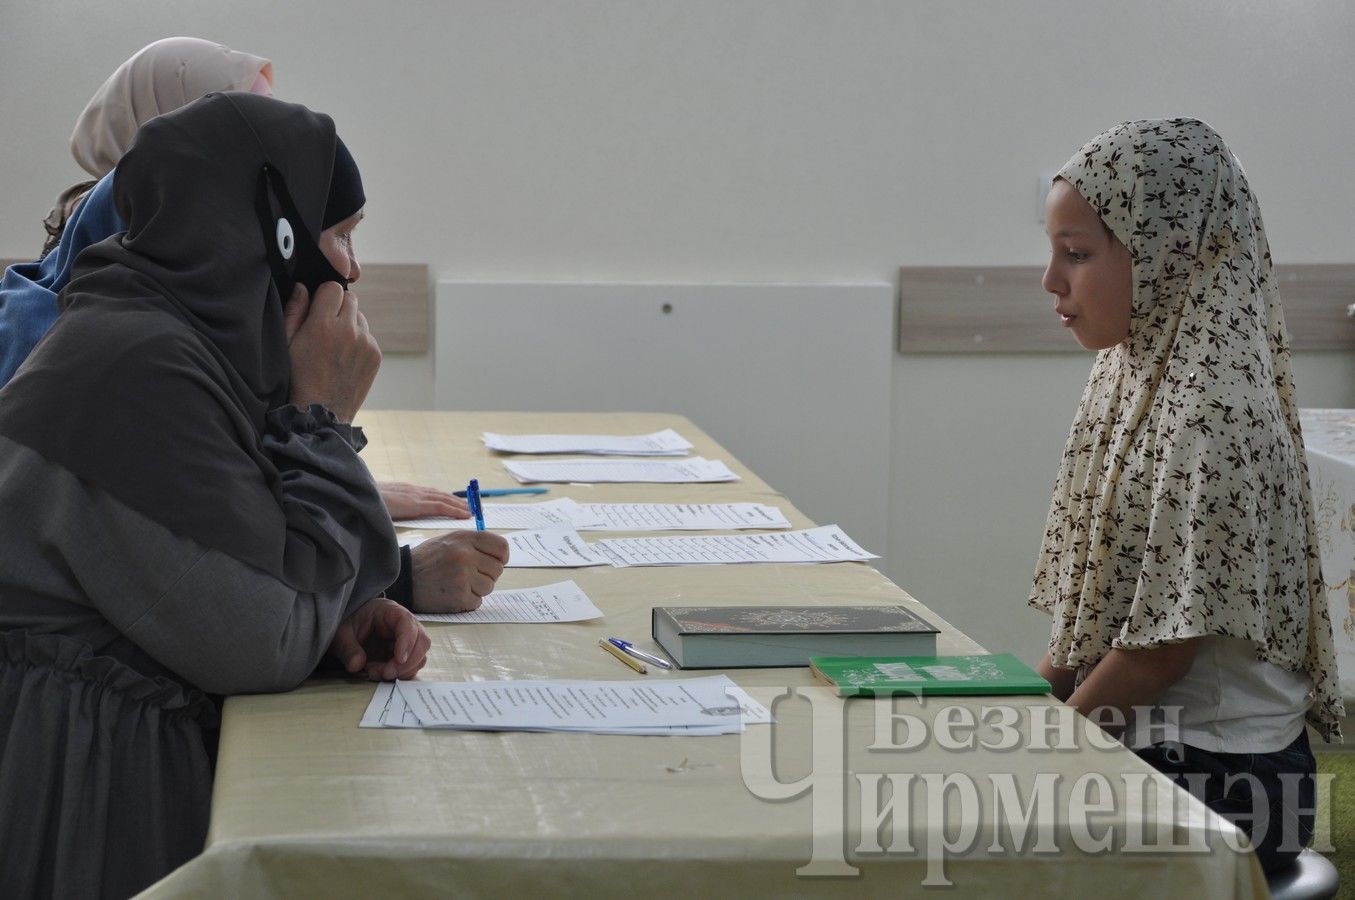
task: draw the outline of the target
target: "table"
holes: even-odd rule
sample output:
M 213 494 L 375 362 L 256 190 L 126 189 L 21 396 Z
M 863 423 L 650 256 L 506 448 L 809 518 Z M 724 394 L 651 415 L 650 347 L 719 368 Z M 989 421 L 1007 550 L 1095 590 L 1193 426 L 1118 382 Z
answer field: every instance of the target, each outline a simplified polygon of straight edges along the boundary
M 926 885 L 956 884 L 959 896 L 1242 898 L 1267 896 L 1255 855 L 1228 849 L 1238 832 L 1060 704 L 1043 697 L 842 701 L 800 669 L 732 670 L 734 680 L 774 707 L 778 722 L 737 735 L 695 738 L 361 730 L 356 726 L 373 688 L 359 681 L 315 680 L 288 694 L 232 697 L 226 702 L 209 837 L 205 853 L 148 890 L 147 896 L 507 896 L 523 894 L 610 896 L 898 896 Z M 620 635 L 648 647 L 650 607 L 667 604 L 845 603 L 910 605 L 942 627 L 939 653 L 982 650 L 867 564 L 506 571 L 501 587 L 524 587 L 573 577 L 606 614 L 600 621 L 562 625 L 430 625 L 434 648 L 422 677 L 432 680 L 527 678 L 639 678 L 594 645 L 602 635 Z M 374 412 L 360 417 L 371 441 L 364 454 L 376 476 L 459 488 L 473 475 L 487 488 L 513 481 L 480 442 L 480 432 L 643 433 L 671 426 L 696 445 L 693 453 L 726 461 L 744 480 L 733 484 L 551 486 L 551 495 L 598 502 L 763 502 L 779 505 L 797 528 L 813 523 L 685 418 L 654 414 Z M 994 616 L 1022 603 L 1023 591 L 993 601 Z
M 1300 414 L 1308 460 L 1311 492 L 1323 571 L 1337 654 L 1340 687 L 1349 711 L 1355 711 L 1355 635 L 1355 409 L 1301 409 Z

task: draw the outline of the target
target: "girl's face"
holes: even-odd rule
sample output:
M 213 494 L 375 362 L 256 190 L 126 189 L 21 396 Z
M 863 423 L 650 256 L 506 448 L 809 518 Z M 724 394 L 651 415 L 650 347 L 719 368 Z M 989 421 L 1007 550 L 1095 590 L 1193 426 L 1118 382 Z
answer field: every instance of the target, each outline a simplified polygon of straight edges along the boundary
M 320 250 L 336 271 L 351 283 L 359 281 L 361 270 L 356 258 L 353 241 L 353 231 L 364 217 L 364 212 L 360 209 L 357 213 L 321 232 L 318 243 Z
M 1128 337 L 1133 296 L 1132 261 L 1128 250 L 1106 227 L 1093 208 L 1068 181 L 1061 179 L 1054 182 L 1046 201 L 1046 230 L 1051 243 L 1051 257 L 1042 281 L 1043 288 L 1056 296 L 1055 310 L 1083 347 L 1092 350 L 1101 350 L 1117 345 Z

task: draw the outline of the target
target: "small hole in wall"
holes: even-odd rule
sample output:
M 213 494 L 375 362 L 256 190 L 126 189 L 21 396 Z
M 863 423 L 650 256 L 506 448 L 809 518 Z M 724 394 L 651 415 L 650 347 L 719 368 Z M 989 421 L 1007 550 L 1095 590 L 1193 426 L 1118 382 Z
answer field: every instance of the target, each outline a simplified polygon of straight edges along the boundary
M 672 313 L 673 307 L 671 303 L 663 303 L 661 306 L 661 312 L 666 315 Z

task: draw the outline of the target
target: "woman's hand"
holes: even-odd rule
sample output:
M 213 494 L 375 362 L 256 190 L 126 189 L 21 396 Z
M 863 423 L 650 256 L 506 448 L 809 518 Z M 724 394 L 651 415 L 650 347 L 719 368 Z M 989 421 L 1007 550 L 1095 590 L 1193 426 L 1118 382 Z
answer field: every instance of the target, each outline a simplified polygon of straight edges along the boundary
M 365 399 L 381 363 L 381 352 L 358 305 L 356 296 L 331 281 L 318 288 L 312 299 L 303 285 L 297 284 L 283 313 L 291 357 L 291 403 L 303 408 L 311 404 L 320 404 L 331 410 L 340 422 L 351 422 Z
M 484 596 L 491 593 L 509 558 L 509 544 L 502 536 L 490 532 L 456 531 L 428 540 L 411 549 L 412 571 L 412 605 L 415 610 L 426 613 L 452 613 L 474 610 L 480 606 Z
M 393 520 L 433 517 L 447 517 L 461 519 L 471 518 L 467 501 L 448 492 L 429 487 L 400 482 L 378 482 L 377 486 Z
M 431 641 L 426 631 L 411 612 L 389 598 L 377 597 L 362 605 L 342 622 L 329 648 L 329 653 L 339 660 L 347 672 L 355 674 L 365 669 L 369 678 L 374 681 L 412 678 L 425 664 Z

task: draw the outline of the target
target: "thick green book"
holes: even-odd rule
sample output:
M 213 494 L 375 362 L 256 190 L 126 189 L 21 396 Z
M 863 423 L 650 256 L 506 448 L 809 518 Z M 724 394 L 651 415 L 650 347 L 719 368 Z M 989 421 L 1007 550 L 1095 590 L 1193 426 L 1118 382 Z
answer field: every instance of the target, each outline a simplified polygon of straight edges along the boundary
M 811 671 L 817 679 L 837 688 L 839 696 L 872 696 L 877 694 L 954 695 L 1043 694 L 1052 692 L 1050 684 L 1011 653 L 951 656 L 821 657 L 810 659 Z
M 652 611 L 652 635 L 681 668 L 807 667 L 810 657 L 852 654 L 870 656 L 935 653 L 938 628 L 904 606 L 827 605 L 821 606 L 654 607 Z

